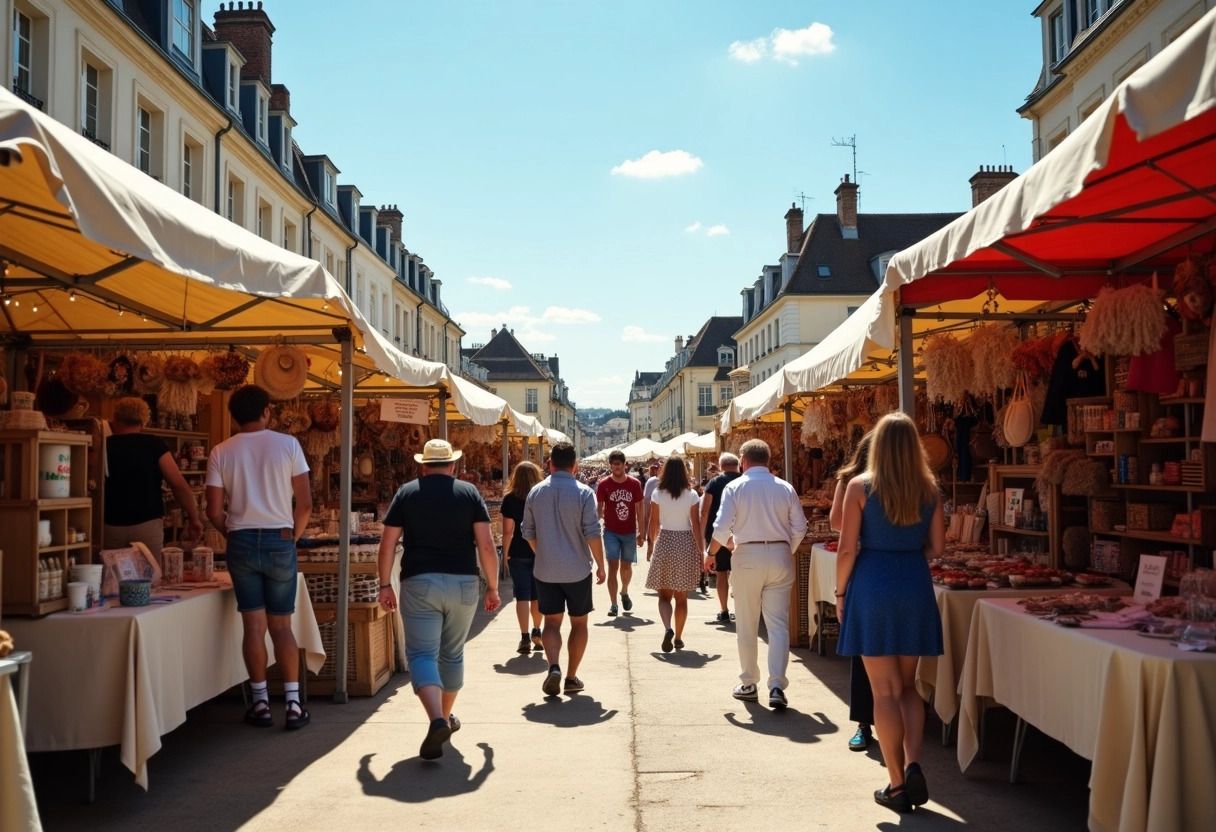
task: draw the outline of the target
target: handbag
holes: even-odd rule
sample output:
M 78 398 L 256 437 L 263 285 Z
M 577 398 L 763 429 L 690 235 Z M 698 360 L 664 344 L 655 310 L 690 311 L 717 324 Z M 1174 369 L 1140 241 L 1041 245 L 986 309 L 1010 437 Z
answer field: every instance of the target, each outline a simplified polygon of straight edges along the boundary
M 1033 407 L 1026 388 L 1025 374 L 1019 371 L 1011 399 L 1005 409 L 1003 425 L 1003 433 L 1010 447 L 1023 447 L 1034 435 L 1035 423 Z

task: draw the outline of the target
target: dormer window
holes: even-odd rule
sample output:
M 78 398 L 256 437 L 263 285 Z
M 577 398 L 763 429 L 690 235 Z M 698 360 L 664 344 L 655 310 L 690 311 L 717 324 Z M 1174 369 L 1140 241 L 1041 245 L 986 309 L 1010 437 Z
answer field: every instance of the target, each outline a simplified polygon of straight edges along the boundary
M 259 94 L 257 98 L 257 140 L 263 144 L 267 143 L 268 107 L 268 103 L 267 99 Z
M 333 173 L 327 168 L 323 168 L 323 183 L 322 192 L 323 198 L 328 205 L 333 206 L 336 201 L 336 183 Z
M 734 349 L 724 347 L 719 349 L 718 354 L 718 366 L 733 366 L 734 362 Z
M 174 0 L 173 5 L 172 40 L 173 46 L 193 63 L 194 56 L 194 38 L 195 0 Z
M 1066 35 L 1064 12 L 1062 8 L 1050 15 L 1049 20 L 1049 26 L 1051 57 L 1052 64 L 1057 63 L 1066 56 L 1068 49 L 1068 43 Z
M 231 61 L 228 65 L 228 108 L 234 111 L 238 110 L 239 70 L 237 64 Z
M 831 270 L 829 265 L 823 264 L 817 265 L 817 276 L 822 279 L 827 279 L 831 277 Z

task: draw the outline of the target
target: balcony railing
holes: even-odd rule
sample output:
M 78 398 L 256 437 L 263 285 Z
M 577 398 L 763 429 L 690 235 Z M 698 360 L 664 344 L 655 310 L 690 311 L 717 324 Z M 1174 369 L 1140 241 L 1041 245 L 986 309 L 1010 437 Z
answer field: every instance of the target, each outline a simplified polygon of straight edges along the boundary
M 13 93 L 28 104 L 40 110 L 44 110 L 44 101 L 34 96 L 22 87 L 15 77 L 12 86 Z
M 698 405 L 697 416 L 714 416 L 719 410 L 713 405 L 706 405 L 702 404 Z
M 94 132 L 82 127 L 81 134 L 88 139 L 106 151 L 110 151 L 110 144 L 99 138 Z

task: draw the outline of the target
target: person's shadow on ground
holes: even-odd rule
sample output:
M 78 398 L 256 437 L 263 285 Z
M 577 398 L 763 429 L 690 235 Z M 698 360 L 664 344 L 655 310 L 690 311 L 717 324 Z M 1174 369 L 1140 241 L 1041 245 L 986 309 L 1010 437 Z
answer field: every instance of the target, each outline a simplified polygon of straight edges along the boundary
M 783 711 L 774 711 L 761 705 L 757 702 L 742 702 L 751 717 L 751 721 L 745 721 L 738 718 L 734 712 L 728 712 L 723 716 L 731 725 L 768 736 L 784 737 L 793 742 L 802 743 L 812 743 L 820 741 L 820 736 L 839 732 L 839 728 L 822 713 L 807 714 L 792 708 L 787 708 Z
M 544 652 L 535 651 L 528 654 L 518 654 L 509 659 L 504 663 L 494 664 L 493 668 L 497 673 L 521 676 L 526 676 L 541 673 L 547 669 Z
M 629 613 L 627 613 L 619 617 L 613 618 L 607 621 L 597 623 L 593 626 L 612 628 L 622 632 L 633 632 L 638 628 L 655 624 L 654 620 L 636 617 Z
M 674 666 L 692 669 L 699 669 L 705 667 L 708 663 L 721 659 L 721 654 L 710 655 L 703 653 L 682 649 L 671 653 L 651 652 L 652 656 L 661 662 Z
M 530 721 L 560 727 L 589 726 L 607 721 L 617 715 L 617 710 L 608 711 L 594 698 L 578 694 L 567 696 L 546 697 L 543 702 L 526 704 L 522 709 L 523 716 Z
M 420 803 L 439 798 L 454 797 L 478 790 L 494 769 L 494 752 L 488 743 L 477 743 L 484 756 L 481 769 L 473 775 L 471 766 L 458 749 L 449 745 L 443 757 L 434 761 L 424 761 L 417 757 L 408 758 L 395 763 L 387 775 L 378 780 L 369 768 L 374 754 L 363 755 L 356 777 L 365 795 L 388 798 L 407 803 Z

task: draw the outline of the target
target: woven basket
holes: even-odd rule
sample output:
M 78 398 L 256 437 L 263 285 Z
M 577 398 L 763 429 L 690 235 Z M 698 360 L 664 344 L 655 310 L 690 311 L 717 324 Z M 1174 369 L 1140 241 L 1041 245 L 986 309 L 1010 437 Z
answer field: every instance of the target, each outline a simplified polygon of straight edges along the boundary
M 1116 525 L 1124 525 L 1126 521 L 1126 506 L 1124 502 L 1111 500 L 1092 500 L 1090 504 L 1089 523 L 1090 529 L 1094 532 L 1113 532 Z
M 323 665 L 317 674 L 317 678 L 323 680 L 332 680 L 336 678 L 337 651 L 337 623 L 330 622 L 317 625 L 326 657 Z M 357 669 L 355 623 L 348 623 L 347 652 L 347 681 L 352 682 L 356 680 Z
M 1176 336 L 1174 344 L 1174 365 L 1176 370 L 1189 370 L 1206 364 L 1208 350 L 1209 336 L 1207 332 Z
M 1169 530 L 1172 525 L 1175 512 L 1172 506 L 1159 503 L 1128 503 L 1126 525 L 1129 530 L 1154 531 Z

